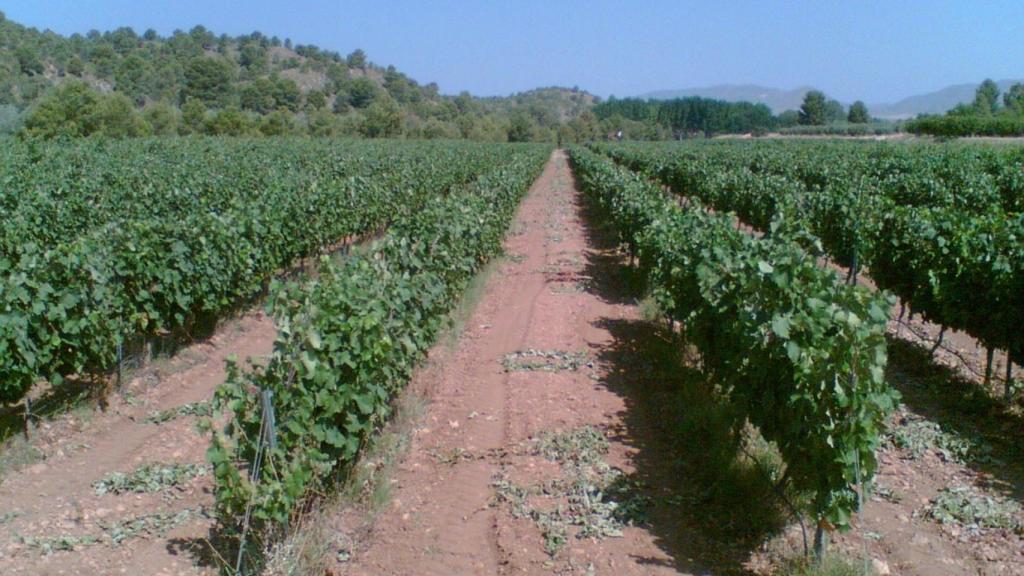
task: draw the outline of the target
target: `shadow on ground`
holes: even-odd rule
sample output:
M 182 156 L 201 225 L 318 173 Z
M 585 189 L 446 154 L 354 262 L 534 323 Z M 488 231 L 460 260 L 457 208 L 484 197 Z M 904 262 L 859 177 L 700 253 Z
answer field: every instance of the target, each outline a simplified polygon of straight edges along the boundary
M 219 324 L 213 315 L 204 315 L 193 318 L 187 327 L 162 336 L 131 336 L 123 347 L 120 360 L 114 362 L 110 370 L 92 369 L 80 374 L 67 376 L 58 384 L 40 383 L 31 396 L 29 420 L 33 426 L 80 407 L 107 409 L 109 397 L 125 381 L 130 380 L 156 359 L 170 359 L 189 346 L 208 341 L 213 337 Z M 0 406 L 0 443 L 25 430 L 26 426 L 26 402 L 22 401 L 12 406 Z M 236 317 L 243 308 L 239 308 L 226 315 L 225 319 Z M 121 372 L 117 368 L 118 362 L 122 368 Z
M 886 379 L 902 393 L 902 401 L 914 413 L 940 425 L 942 429 L 967 442 L 970 447 L 966 465 L 990 480 L 989 488 L 1024 504 L 1024 435 L 1024 418 L 1006 408 L 1002 400 L 991 395 L 979 384 L 964 377 L 955 370 L 935 362 L 926 346 L 891 336 L 888 340 L 889 362 Z
M 767 539 L 781 531 L 789 520 L 766 472 L 744 455 L 740 431 L 735 429 L 732 411 L 687 355 L 686 346 L 662 322 L 602 318 L 597 324 L 612 334 L 613 344 L 592 351 L 608 373 L 600 383 L 626 400 L 623 429 L 614 431 L 621 441 L 635 449 L 636 478 L 648 493 L 652 503 L 646 528 L 654 534 L 658 544 L 674 561 L 674 568 L 691 573 L 748 574 L 745 562 Z M 601 223 L 607 220 L 583 199 L 579 199 L 588 246 L 584 274 L 592 279 L 586 290 L 610 303 L 638 303 L 645 293 L 642 278 L 618 250 L 614 233 Z M 640 558 L 638 562 L 662 562 Z
M 187 558 L 189 564 L 206 568 L 217 568 L 223 574 L 234 574 L 237 560 L 240 542 L 236 531 L 216 522 L 209 530 L 207 536 L 172 538 L 167 541 L 166 550 L 171 556 Z M 264 555 L 270 544 L 259 539 L 259 533 L 250 533 L 246 545 L 246 554 L 244 555 L 241 574 L 261 574 L 267 559 Z

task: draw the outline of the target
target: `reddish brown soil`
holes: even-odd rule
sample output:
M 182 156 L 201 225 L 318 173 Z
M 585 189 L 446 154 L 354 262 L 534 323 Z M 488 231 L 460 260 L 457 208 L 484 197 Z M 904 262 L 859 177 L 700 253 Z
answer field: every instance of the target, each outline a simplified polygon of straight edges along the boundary
M 166 511 L 199 510 L 213 504 L 210 475 L 200 476 L 182 488 L 159 494 L 97 495 L 92 484 L 112 472 L 129 473 L 143 464 L 204 463 L 209 436 L 196 430 L 196 417 L 181 417 L 158 425 L 144 422 L 149 413 L 210 399 L 216 386 L 225 380 L 225 359 L 232 354 L 240 360 L 269 354 L 276 332 L 271 320 L 258 311 L 226 323 L 212 339 L 186 349 L 166 366 L 145 368 L 129 385 L 131 402 L 115 397 L 106 412 L 82 416 L 68 415 L 42 428 L 34 440 L 49 457 L 5 478 L 0 487 L 0 513 L 14 516 L 0 526 L 0 575 L 110 574 L 216 574 L 216 569 L 196 558 L 213 522 L 199 513 L 161 536 L 145 535 L 112 547 L 107 541 L 46 554 L 21 542 L 21 537 L 48 538 L 102 535 L 101 523 L 111 524 L 125 519 Z
M 594 278 L 605 269 L 607 256 L 590 243 L 565 155 L 558 151 L 522 205 L 505 250 L 514 258 L 492 277 L 453 355 L 443 366 L 423 427 L 416 431 L 410 453 L 393 478 L 392 500 L 348 562 L 336 567 L 343 574 L 513 574 L 587 573 L 588 568 L 607 574 L 676 574 L 679 567 L 655 533 L 646 528 L 626 527 L 623 537 L 600 540 L 570 538 L 563 551 L 552 557 L 547 554 L 539 528 L 529 518 L 515 518 L 507 507 L 496 503 L 494 482 L 505 478 L 523 485 L 547 479 L 557 472 L 557 465 L 525 451 L 531 440 L 544 432 L 565 431 L 584 425 L 595 425 L 613 439 L 607 461 L 629 473 L 636 470 L 637 445 L 625 434 L 624 416 L 628 400 L 600 381 L 614 368 L 600 358 L 614 343 L 607 323 L 636 321 L 638 313 L 635 305 L 593 289 L 573 291 L 572 282 L 608 283 L 609 278 Z M 501 363 L 506 354 L 526 349 L 585 351 L 597 358 L 594 368 L 559 372 L 504 371 Z

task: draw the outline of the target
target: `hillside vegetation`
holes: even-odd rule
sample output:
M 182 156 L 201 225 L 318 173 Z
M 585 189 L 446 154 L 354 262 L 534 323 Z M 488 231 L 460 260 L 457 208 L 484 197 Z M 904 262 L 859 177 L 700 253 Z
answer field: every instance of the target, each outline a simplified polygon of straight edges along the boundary
M 110 32 L 93 31 L 68 37 L 23 26 L 0 15 L 0 132 L 18 132 L 45 137 L 102 134 L 110 136 L 168 135 L 172 134 L 263 135 L 293 134 L 425 138 L 462 138 L 487 141 L 572 140 L 592 138 L 601 131 L 592 115 L 586 113 L 597 98 L 575 88 L 543 88 L 499 98 L 476 98 L 464 92 L 456 96 L 442 95 L 435 83 L 422 84 L 392 67 L 376 65 L 359 48 L 347 55 L 256 32 L 235 37 L 215 33 L 200 25 L 165 37 L 150 29 L 140 33 L 126 26 Z
M 818 93 L 823 114 L 803 117 L 792 111 L 775 116 L 767 105 L 695 97 L 661 101 L 632 99 L 604 101 L 578 88 L 544 87 L 504 97 L 475 97 L 466 92 L 455 95 L 442 95 L 436 83 L 423 84 L 392 67 L 376 65 L 358 48 L 347 55 L 257 32 L 238 36 L 219 35 L 201 25 L 165 37 L 150 29 L 140 34 L 129 27 L 65 36 L 20 25 L 0 15 L 0 132 L 45 138 L 99 135 L 113 137 L 188 135 L 270 136 L 290 135 L 515 141 L 582 142 L 617 135 L 627 139 L 651 140 L 734 133 L 762 133 L 803 124 L 802 130 L 816 132 L 848 117 L 842 105 Z

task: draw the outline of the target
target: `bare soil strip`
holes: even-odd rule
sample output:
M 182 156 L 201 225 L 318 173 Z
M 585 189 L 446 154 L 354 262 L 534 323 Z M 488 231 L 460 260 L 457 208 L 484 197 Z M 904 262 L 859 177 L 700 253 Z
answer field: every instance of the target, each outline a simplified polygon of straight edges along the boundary
M 165 487 L 158 483 L 147 492 L 100 493 L 94 485 L 114 473 L 130 474 L 145 465 L 196 465 L 205 470 L 208 435 L 196 430 L 196 417 L 180 407 L 201 405 L 225 379 L 225 360 L 232 355 L 243 361 L 270 353 L 276 333 L 272 320 L 259 311 L 228 322 L 209 340 L 189 347 L 170 360 L 144 370 L 128 385 L 128 399 L 114 397 L 106 412 L 77 411 L 41 427 L 38 440 L 48 458 L 7 477 L 0 486 L 0 573 L 7 575 L 110 574 L 217 574 L 211 558 L 204 558 L 209 547 L 203 545 L 214 522 L 205 514 L 213 505 L 210 474 L 185 474 Z
M 340 574 L 437 574 L 587 573 L 644 574 L 677 573 L 677 562 L 664 549 L 660 537 L 650 529 L 626 525 L 619 536 L 576 538 L 581 526 L 566 526 L 574 520 L 593 520 L 598 531 L 607 518 L 596 509 L 562 516 L 550 512 L 567 502 L 563 482 L 585 479 L 574 466 L 547 458 L 538 448 L 538 439 L 577 441 L 568 450 L 586 449 L 578 440 L 589 438 L 602 446 L 593 451 L 603 463 L 596 466 L 605 476 L 635 475 L 638 448 L 626 432 L 627 398 L 611 389 L 606 381 L 611 371 L 619 369 L 606 357 L 615 342 L 614 327 L 638 321 L 636 300 L 618 298 L 610 288 L 609 253 L 596 248 L 583 221 L 578 196 L 564 152 L 557 152 L 523 203 L 505 248 L 510 258 L 490 281 L 451 358 L 441 366 L 424 424 L 414 435 L 410 453 L 393 477 L 392 499 L 361 543 L 334 568 Z M 629 374 L 644 379 L 644 366 L 634 366 Z M 648 498 L 658 486 L 643 487 Z M 517 490 L 530 493 L 517 500 Z M 603 478 L 589 478 L 598 485 Z

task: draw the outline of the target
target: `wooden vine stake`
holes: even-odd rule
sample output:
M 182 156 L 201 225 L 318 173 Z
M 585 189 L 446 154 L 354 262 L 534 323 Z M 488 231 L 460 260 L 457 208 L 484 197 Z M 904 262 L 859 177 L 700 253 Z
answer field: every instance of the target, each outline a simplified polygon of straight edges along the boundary
M 1012 373 L 1013 361 L 1014 359 L 1008 351 L 1004 388 L 1004 400 L 1009 405 L 1012 401 L 1013 386 Z
M 934 357 L 935 354 L 942 345 L 947 327 L 944 324 L 940 329 L 937 339 L 933 346 L 930 350 L 929 357 Z
M 276 418 L 272 400 L 273 392 L 269 389 L 263 389 L 261 393 L 261 402 L 264 416 L 267 424 L 265 429 L 266 433 L 266 443 L 272 451 L 277 448 Z
M 992 373 L 994 356 L 994 348 L 991 346 L 987 347 L 986 362 L 986 366 L 984 380 L 984 384 L 986 387 L 990 385 Z
M 814 541 L 814 561 L 819 564 L 823 562 L 827 551 L 829 539 L 828 531 L 824 528 L 824 521 L 819 520 L 816 529 Z
M 30 439 L 31 419 L 31 401 L 30 397 L 26 395 L 24 402 L 25 407 L 24 410 L 24 430 L 23 430 L 26 440 Z

